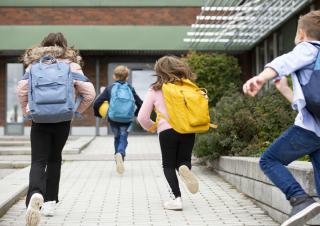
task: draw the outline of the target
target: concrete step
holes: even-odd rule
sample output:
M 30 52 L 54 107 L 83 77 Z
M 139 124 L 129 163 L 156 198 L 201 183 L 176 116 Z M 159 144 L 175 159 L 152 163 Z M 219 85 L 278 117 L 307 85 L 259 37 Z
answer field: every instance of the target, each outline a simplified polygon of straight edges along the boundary
M 30 137 L 28 136 L 0 136 L 0 141 L 29 141 L 30 139 Z
M 23 161 L 19 160 L 20 161 L 14 160 L 10 161 L 10 160 L 8 161 L 0 161 L 0 169 L 15 169 L 24 168 L 30 165 L 31 161 L 21 160 Z
M 93 137 L 80 137 L 74 138 L 74 137 L 70 139 L 69 138 L 63 150 L 64 155 L 65 154 L 79 154 L 83 148 L 84 148 L 95 138 Z M 10 145 L 5 146 L 1 145 L 1 140 L 0 142 L 0 155 L 30 155 L 31 153 L 31 147 L 27 145 L 23 145 L 9 146 Z
M 22 146 L 26 146 L 29 147 L 31 145 L 30 142 L 31 141 L 25 140 L 26 141 L 22 140 L 10 141 L 0 140 L 0 147 L 14 147 L 18 146 L 18 147 Z

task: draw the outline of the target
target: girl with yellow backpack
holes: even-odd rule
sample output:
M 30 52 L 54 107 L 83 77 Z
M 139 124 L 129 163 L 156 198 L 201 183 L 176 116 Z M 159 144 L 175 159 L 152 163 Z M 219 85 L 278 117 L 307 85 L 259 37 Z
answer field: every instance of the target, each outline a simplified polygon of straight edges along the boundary
M 176 170 L 177 170 L 182 180 L 191 193 L 195 193 L 199 190 L 198 180 L 191 171 L 191 157 L 195 139 L 195 133 L 208 131 L 210 124 L 210 120 L 208 108 L 208 101 L 205 90 L 198 88 L 193 82 L 196 77 L 192 72 L 188 65 L 177 57 L 171 56 L 164 56 L 157 61 L 155 65 L 155 70 L 157 78 L 156 82 L 152 84 L 147 93 L 144 101 L 138 115 L 138 120 L 143 128 L 151 132 L 158 131 L 162 157 L 162 161 L 164 174 L 175 198 L 164 203 L 164 208 L 172 210 L 183 210 L 181 195 Z M 157 119 L 155 122 L 150 119 L 150 115 L 154 109 L 157 113 Z

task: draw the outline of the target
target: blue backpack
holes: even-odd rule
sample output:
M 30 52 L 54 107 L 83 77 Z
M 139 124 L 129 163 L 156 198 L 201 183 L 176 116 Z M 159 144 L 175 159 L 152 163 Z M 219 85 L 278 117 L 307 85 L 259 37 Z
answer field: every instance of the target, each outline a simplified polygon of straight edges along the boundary
M 301 84 L 301 82 L 300 82 L 304 96 L 305 97 L 306 105 L 307 110 L 316 118 L 320 119 L 320 68 L 320 53 L 318 52 L 318 53 L 310 79 L 308 83 L 304 85 Z M 319 51 L 320 46 L 318 44 L 312 43 L 310 44 L 312 44 L 318 48 Z M 298 73 L 298 79 L 299 77 L 299 71 Z
M 59 62 L 54 58 L 50 56 L 44 56 L 36 63 L 32 65 L 29 73 L 26 73 L 23 79 L 29 79 L 28 86 L 28 101 L 30 113 L 26 118 L 38 123 L 56 123 L 65 121 L 69 121 L 72 119 L 75 112 L 81 101 L 81 97 L 75 100 L 73 80 L 89 81 L 84 75 L 70 72 L 70 64 L 63 62 Z M 44 61 L 50 61 L 50 64 L 45 64 Z
M 122 83 L 118 82 L 115 82 L 111 90 L 110 106 L 109 107 L 108 112 L 108 116 L 112 121 L 119 122 L 127 123 L 132 121 L 134 117 L 135 105 L 135 101 L 131 89 L 127 83 L 120 84 Z

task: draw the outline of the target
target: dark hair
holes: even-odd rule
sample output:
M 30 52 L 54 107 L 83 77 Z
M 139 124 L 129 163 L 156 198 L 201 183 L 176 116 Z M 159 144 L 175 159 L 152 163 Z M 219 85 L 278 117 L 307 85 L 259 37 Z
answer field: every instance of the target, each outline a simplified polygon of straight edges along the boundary
M 54 46 L 58 46 L 64 48 L 62 49 L 67 49 L 68 45 L 67 46 L 67 41 L 63 34 L 60 32 L 56 32 L 58 33 L 50 33 L 42 40 L 41 45 L 43 47 Z
M 188 79 L 192 81 L 196 80 L 196 75 L 192 72 L 188 64 L 179 58 L 175 56 L 164 56 L 157 61 L 154 67 L 155 73 L 156 71 L 157 80 L 156 82 L 152 84 L 153 89 L 155 90 L 159 90 L 161 89 L 163 84 L 166 83 L 176 83 L 181 82 L 181 79 Z
M 318 11 L 312 11 L 300 17 L 298 23 L 298 28 L 302 28 L 308 37 L 316 40 L 320 40 L 320 10 L 316 10 Z

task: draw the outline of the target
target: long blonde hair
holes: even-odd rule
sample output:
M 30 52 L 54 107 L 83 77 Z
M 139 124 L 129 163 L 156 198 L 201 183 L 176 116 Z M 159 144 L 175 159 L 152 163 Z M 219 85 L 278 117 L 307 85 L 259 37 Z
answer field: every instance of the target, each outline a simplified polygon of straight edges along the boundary
M 191 70 L 187 63 L 175 56 L 165 56 L 156 61 L 154 68 L 157 78 L 156 82 L 152 84 L 152 88 L 155 90 L 159 90 L 161 89 L 163 84 L 166 83 L 177 83 L 181 82 L 181 79 L 188 79 L 192 81 L 196 80 L 196 76 Z

